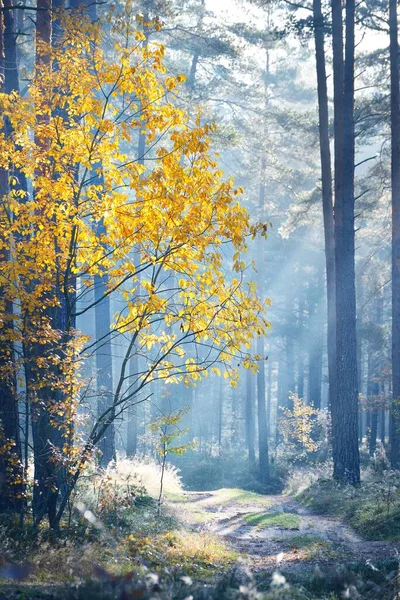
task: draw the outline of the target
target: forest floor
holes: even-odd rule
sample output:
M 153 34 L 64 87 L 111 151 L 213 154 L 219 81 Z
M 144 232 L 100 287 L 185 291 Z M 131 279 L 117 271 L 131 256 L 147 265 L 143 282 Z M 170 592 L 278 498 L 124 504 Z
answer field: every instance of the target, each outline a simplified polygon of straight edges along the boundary
M 392 600 L 400 597 L 399 557 L 400 541 L 366 541 L 340 518 L 319 514 L 287 495 L 262 495 L 238 489 L 222 489 L 208 492 L 171 491 L 160 515 L 156 501 L 118 512 L 108 526 L 105 520 L 99 530 L 82 528 L 85 517 L 78 517 L 75 534 L 54 539 L 45 538 L 31 539 L 22 532 L 13 540 L 18 531 L 4 531 L 0 543 L 4 553 L 0 558 L 0 600 L 34 599 L 39 600 L 124 600 L 133 598 L 169 600 L 252 600 L 256 599 L 277 600 L 338 600 L 343 597 L 370 600 Z
M 358 536 L 355 531 L 338 518 L 316 514 L 290 497 L 281 495 L 264 496 L 234 489 L 224 489 L 212 492 L 185 492 L 184 501 L 175 503 L 175 508 L 191 527 L 218 535 L 230 547 L 239 553 L 241 559 L 245 561 L 251 571 L 299 573 L 333 565 L 362 562 L 374 569 L 374 563 L 391 560 L 397 556 L 400 551 L 400 542 L 367 541 Z

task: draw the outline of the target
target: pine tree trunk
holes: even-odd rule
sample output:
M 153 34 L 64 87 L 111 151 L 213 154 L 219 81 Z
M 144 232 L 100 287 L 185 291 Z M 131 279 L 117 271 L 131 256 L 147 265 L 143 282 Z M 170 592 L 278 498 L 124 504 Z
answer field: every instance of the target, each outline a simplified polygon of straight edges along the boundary
M 397 9 L 396 0 L 389 0 L 390 50 L 391 96 L 391 174 L 392 196 L 392 392 L 391 425 L 390 436 L 391 440 L 390 455 L 391 466 L 396 469 L 400 468 L 400 102 L 399 79 L 399 55 Z
M 188 90 L 192 93 L 195 87 L 197 71 L 199 62 L 200 54 L 199 50 L 195 50 L 193 54 L 190 68 L 186 84 Z M 205 12 L 205 0 L 200 0 L 200 15 L 197 24 L 197 31 L 201 32 L 204 20 Z
M 137 416 L 138 406 L 133 406 L 128 410 L 127 435 L 126 453 L 128 457 L 132 457 L 136 455 L 137 451 L 138 435 L 138 414 Z M 139 362 L 137 353 L 136 352 L 130 357 L 129 370 L 129 381 L 133 382 L 137 379 L 139 371 Z
M 325 257 L 326 267 L 327 293 L 327 343 L 329 390 L 329 404 L 331 404 L 331 399 L 335 397 L 335 391 L 336 377 L 335 372 L 336 350 L 336 302 L 335 279 L 335 249 L 333 203 L 331 157 L 329 137 L 329 117 L 326 66 L 324 44 L 324 29 L 325 25 L 321 5 L 321 0 L 313 0 L 314 30 L 318 96 L 319 132 L 321 171 L 323 217 L 324 225 Z
M 16 374 L 14 368 L 13 327 L 13 304 L 5 288 L 0 288 L 0 303 L 4 312 L 0 317 L 1 324 L 0 355 L 0 512 L 19 512 L 23 506 L 23 496 L 24 492 L 22 458 L 20 436 Z M 1 11 L 0 16 L 0 90 L 8 94 L 14 89 L 18 91 L 18 72 L 16 62 L 16 38 L 13 18 L 7 14 L 13 11 Z M 9 191 L 9 171 L 0 168 L 0 198 L 4 198 Z M 10 258 L 7 248 L 7 241 L 0 254 L 0 262 L 8 262 Z M 4 131 L 5 135 L 10 136 L 12 132 L 10 121 L 6 120 Z M 9 6 L 8 1 L 3 6 Z M 15 52 L 15 60 L 12 59 Z M 0 3 L 1 9 L 4 4 Z
M 386 428 L 386 422 L 385 424 L 386 418 L 386 412 L 384 409 L 380 411 L 380 440 L 383 446 L 384 444 L 385 446 Z
M 319 410 L 321 408 L 322 390 L 322 369 L 323 347 L 323 319 L 321 301 L 322 279 L 322 270 L 318 265 L 317 270 L 317 275 L 314 287 L 310 289 L 308 301 L 309 305 L 308 309 L 310 324 L 309 336 L 310 340 L 309 351 L 309 372 L 308 401 L 310 405 Z
M 257 382 L 257 398 L 258 420 L 259 474 L 260 479 L 263 484 L 267 484 L 269 481 L 269 460 L 268 437 L 268 431 L 266 407 L 265 384 L 265 363 L 264 356 L 265 352 L 264 345 L 264 338 L 260 337 L 257 341 L 257 354 L 263 357 L 258 363 Z
M 218 449 L 219 455 L 221 455 L 222 449 L 222 440 L 223 418 L 223 404 L 224 404 L 223 400 L 224 396 L 223 391 L 223 380 L 221 376 L 219 379 L 218 409 L 217 422 L 218 426 L 217 437 Z
M 52 342 L 45 345 L 33 343 L 27 350 L 29 364 L 27 368 L 28 379 L 36 390 L 31 398 L 31 409 L 32 431 L 34 454 L 34 478 L 37 483 L 34 487 L 33 498 L 33 508 L 34 520 L 36 524 L 47 514 L 51 529 L 56 526 L 57 503 L 60 490 L 63 485 L 64 471 L 55 458 L 54 451 L 61 450 L 63 442 L 63 417 L 50 411 L 50 407 L 56 406 L 60 402 L 62 394 L 56 390 L 50 382 L 53 376 L 57 379 L 60 371 L 55 367 L 51 378 L 37 363 L 38 357 L 52 353 L 59 353 L 60 349 L 58 345 L 52 349 Z M 51 0 L 38 0 L 37 4 L 36 29 L 36 69 L 38 73 L 50 66 L 50 55 L 40 50 L 40 42 L 50 45 L 52 41 L 52 22 L 51 13 L 52 5 Z M 60 292 L 59 273 L 55 273 L 53 293 L 59 300 L 60 306 L 56 306 L 45 311 L 45 316 L 49 321 L 53 330 L 66 331 L 66 313 L 65 300 Z M 47 117 L 39 115 L 37 119 L 37 124 L 42 127 L 47 121 Z M 47 144 L 43 140 L 36 138 L 36 144 Z M 49 381 L 48 385 L 42 386 L 43 379 Z
M 231 390 L 231 444 L 233 445 L 237 444 L 238 440 L 238 435 L 240 435 L 240 431 L 237 425 L 238 416 L 239 392 L 240 394 L 239 387 L 232 387 Z
M 289 409 L 293 409 L 293 403 L 291 398 L 291 394 L 295 393 L 295 376 L 294 357 L 293 336 L 292 332 L 288 332 L 286 336 L 285 344 L 286 350 L 286 365 L 287 383 L 286 398 L 286 402 L 285 406 Z
M 276 428 L 275 435 L 276 447 L 280 440 L 280 420 L 283 414 L 283 409 L 287 407 L 287 374 L 286 363 L 282 350 L 279 355 L 278 368 L 278 380 L 277 403 L 277 409 Z
M 299 331 L 298 338 L 298 350 L 297 373 L 297 394 L 300 398 L 304 398 L 304 351 L 303 351 L 305 343 L 305 330 L 304 323 L 305 305 L 304 298 L 301 298 L 299 302 L 299 308 L 298 327 Z
M 369 454 L 371 458 L 374 455 L 376 448 L 378 429 L 378 409 L 374 408 L 371 413 L 371 428 L 369 444 Z
M 360 480 L 360 473 L 358 439 L 357 347 L 356 338 L 355 250 L 354 211 L 354 46 L 354 21 L 355 5 L 354 0 L 347 0 L 346 9 L 346 39 L 344 77 L 343 76 L 343 56 L 340 52 L 338 35 L 342 36 L 341 9 L 340 0 L 333 0 L 333 34 L 335 94 L 335 122 L 338 135 L 335 139 L 335 174 L 337 194 L 335 198 L 335 243 L 336 275 L 336 374 L 335 400 L 332 404 L 332 433 L 334 468 L 334 476 L 336 480 L 357 485 Z M 337 123 L 338 118 L 342 120 L 342 125 Z M 340 18 L 340 24 L 336 21 Z
M 251 371 L 247 369 L 246 372 L 246 384 L 245 419 L 245 426 L 246 442 L 248 453 L 248 457 L 251 462 L 255 462 L 255 433 L 254 410 L 254 406 L 252 378 L 253 377 Z
M 98 404 L 97 411 L 99 419 L 108 410 L 113 406 L 113 397 L 112 348 L 110 336 L 111 328 L 111 321 L 110 298 L 106 295 L 108 280 L 107 272 L 103 272 L 102 275 L 96 275 L 94 279 L 95 299 L 96 304 L 95 313 L 96 339 L 100 341 L 96 350 L 96 363 Z M 99 443 L 99 449 L 101 453 L 100 460 L 100 465 L 105 468 L 109 463 L 115 459 L 115 440 L 114 417 L 114 412 L 112 409 L 107 415 L 104 421 L 107 426 L 105 433 Z
M 321 338 L 316 338 L 314 343 L 312 343 L 309 355 L 309 376 L 308 401 L 309 405 L 319 410 L 321 407 L 321 396 L 322 374 L 322 360 L 323 346 Z
M 271 428 L 271 414 L 272 392 L 272 362 L 269 358 L 268 362 L 268 366 L 267 387 L 267 405 L 266 409 L 267 413 L 267 425 L 268 437 L 270 436 Z

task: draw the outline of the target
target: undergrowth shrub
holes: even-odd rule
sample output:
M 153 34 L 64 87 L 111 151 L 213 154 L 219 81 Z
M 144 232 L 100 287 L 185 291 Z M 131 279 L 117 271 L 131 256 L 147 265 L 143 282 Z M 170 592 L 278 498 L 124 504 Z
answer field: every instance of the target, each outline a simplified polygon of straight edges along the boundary
M 277 493 L 283 489 L 283 472 L 276 463 L 271 463 L 271 476 L 269 485 L 265 486 L 260 483 L 257 466 L 251 463 L 246 457 L 231 453 L 226 453 L 219 455 L 214 455 L 192 451 L 181 457 L 174 457 L 174 463 L 179 466 L 183 484 L 187 490 L 207 491 L 225 488 L 238 488 L 259 493 Z
M 290 394 L 291 408 L 281 408 L 281 413 L 279 419 L 279 427 L 280 435 L 277 450 L 279 460 L 287 466 L 297 464 L 316 464 L 327 460 L 330 454 L 329 433 L 331 425 L 330 415 L 328 409 L 315 409 L 295 394 Z
M 146 564 L 151 568 L 159 571 L 165 569 L 169 571 L 174 570 L 176 574 L 183 576 L 187 575 L 208 578 L 229 568 L 237 557 L 236 553 L 227 546 L 218 536 L 203 532 L 181 532 L 177 530 L 150 537 L 132 534 L 123 539 L 123 545 L 133 560 L 140 564 Z
M 347 486 L 333 481 L 330 477 L 332 472 L 330 462 L 314 468 L 292 470 L 287 481 L 286 492 L 295 496 L 297 500 L 310 507 L 317 514 L 330 514 L 339 516 L 347 522 L 361 535 L 367 539 L 374 540 L 400 540 L 400 475 L 397 471 L 382 470 L 382 456 L 378 456 L 375 462 L 371 461 L 367 469 L 362 472 L 362 482 L 359 487 Z
M 74 498 L 75 505 L 84 507 L 90 510 L 99 518 L 121 518 L 123 513 L 141 505 L 150 503 L 158 497 L 160 488 L 161 466 L 153 457 L 144 455 L 131 458 L 119 458 L 105 469 L 99 469 L 93 464 L 81 479 L 77 487 L 77 492 Z M 178 468 L 167 462 L 165 469 L 163 486 L 166 496 L 180 494 L 183 490 Z

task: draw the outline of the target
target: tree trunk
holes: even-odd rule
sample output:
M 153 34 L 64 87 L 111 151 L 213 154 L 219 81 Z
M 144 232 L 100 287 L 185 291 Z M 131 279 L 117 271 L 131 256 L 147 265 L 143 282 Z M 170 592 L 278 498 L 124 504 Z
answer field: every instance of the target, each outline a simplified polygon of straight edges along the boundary
M 13 305 L 6 288 L 0 288 L 0 303 L 2 311 L 0 318 L 1 325 L 0 348 L 0 512 L 18 512 L 22 509 L 24 488 L 20 434 L 16 375 L 15 370 L 13 341 Z M 7 15 L 10 11 L 0 12 L 0 86 L 6 94 L 13 89 L 18 90 L 18 70 L 15 74 L 12 62 L 10 70 L 5 67 L 12 58 L 9 50 L 15 49 L 15 34 L 13 22 Z M 0 198 L 2 199 L 9 193 L 9 171 L 0 168 Z M 0 254 L 0 262 L 8 262 L 10 258 L 7 248 L 8 241 Z M 11 124 L 7 121 L 4 128 L 6 137 L 11 134 Z M 16 74 L 17 87 L 12 87 L 12 80 Z
M 272 391 L 272 362 L 270 358 L 268 361 L 268 366 L 267 389 L 267 405 L 266 409 L 267 413 L 267 425 L 268 437 L 270 436 L 271 428 L 271 413 Z
M 309 376 L 308 401 L 309 405 L 319 410 L 321 407 L 321 396 L 322 374 L 322 359 L 323 347 L 322 340 L 320 337 L 315 339 L 314 344 L 312 341 L 309 356 Z
M 127 427 L 127 456 L 133 456 L 137 451 L 137 440 L 138 432 L 137 413 L 138 407 L 134 407 L 130 412 L 130 416 Z M 138 138 L 138 156 L 137 161 L 139 165 L 144 165 L 145 154 L 146 150 L 146 136 L 140 128 Z M 137 351 L 136 350 L 131 359 L 131 378 L 139 373 L 139 363 Z M 138 268 L 140 264 L 140 253 L 139 248 L 134 248 L 134 257 L 135 267 Z M 144 45 L 147 46 L 148 42 L 147 30 L 144 32 L 145 36 Z M 144 15 L 144 20 L 148 21 L 148 16 Z M 140 285 L 140 273 L 138 279 L 138 285 Z
M 95 309 L 96 340 L 101 340 L 98 345 L 96 352 L 96 359 L 97 381 L 98 405 L 97 410 L 98 414 L 98 418 L 113 405 L 114 397 L 113 398 L 112 348 L 110 334 L 111 330 L 110 303 L 110 297 L 106 296 L 108 281 L 108 276 L 105 271 L 100 275 L 96 275 L 94 279 L 95 297 L 96 304 Z M 101 453 L 100 460 L 100 465 L 105 468 L 111 461 L 115 459 L 115 439 L 114 414 L 111 410 L 106 418 L 108 426 L 99 444 L 99 449 Z
M 196 81 L 196 76 L 199 62 L 200 54 L 199 50 L 196 49 L 193 54 L 190 68 L 186 84 L 188 90 L 192 93 L 194 89 Z M 205 8 L 205 0 L 200 0 L 200 14 L 197 25 L 197 31 L 201 33 L 202 25 L 203 27 Z
M 399 79 L 399 49 L 398 38 L 397 5 L 396 0 L 389 0 L 390 50 L 391 103 L 391 175 L 392 197 L 392 396 L 391 419 L 391 436 L 390 459 L 392 468 L 396 469 L 400 468 L 400 102 Z
M 309 299 L 309 337 L 310 341 L 309 350 L 309 375 L 308 398 L 309 404 L 318 410 L 321 408 L 322 386 L 322 369 L 323 347 L 323 324 L 321 300 L 322 280 L 322 270 L 318 265 L 317 270 L 317 276 L 314 288 L 310 288 Z
M 357 279 L 357 298 L 358 302 L 357 321 L 357 363 L 358 385 L 358 389 L 360 396 L 362 395 L 364 390 L 363 381 L 363 341 L 362 336 L 363 320 L 364 291 L 362 273 L 362 269 L 360 269 Z M 363 439 L 363 418 L 364 414 L 362 410 L 359 410 L 359 444 L 361 444 Z
M 385 432 L 386 424 L 385 422 L 386 418 L 386 412 L 383 408 L 380 412 L 380 440 L 383 446 L 384 444 L 385 446 L 385 442 L 386 430 Z
M 293 403 L 291 398 L 291 394 L 295 393 L 295 375 L 294 358 L 293 335 L 292 331 L 286 334 L 285 344 L 286 348 L 286 361 L 287 365 L 286 369 L 287 377 L 286 403 L 285 406 L 289 409 L 293 409 Z
M 369 418 L 369 426 L 368 437 L 369 455 L 372 457 L 376 449 L 376 444 L 378 429 L 378 411 L 376 405 L 379 392 L 379 384 L 376 379 L 377 375 L 376 353 L 371 341 L 370 341 L 368 352 L 368 380 L 367 391 Z
M 138 406 L 132 406 L 128 413 L 127 432 L 127 440 L 126 453 L 128 457 L 132 457 L 136 455 L 137 451 L 138 435 L 138 417 L 137 413 L 138 409 Z M 139 369 L 139 365 L 138 356 L 136 352 L 130 357 L 130 365 L 129 363 L 130 370 L 129 377 L 129 381 L 134 381 L 138 377 Z
M 246 369 L 246 391 L 245 414 L 245 423 L 246 443 L 248 452 L 248 456 L 249 460 L 253 463 L 255 462 L 255 433 L 254 410 L 254 406 L 252 378 L 253 376 L 250 370 Z
M 371 427 L 369 445 L 369 455 L 371 458 L 374 454 L 376 449 L 377 436 L 378 432 L 378 410 L 375 408 L 373 408 L 371 414 Z M 374 384 L 373 394 L 376 394 L 377 390 L 377 384 Z
M 354 0 L 347 0 L 346 9 L 346 43 L 344 73 L 343 78 L 343 55 L 341 51 L 343 43 L 339 43 L 338 36 L 342 37 L 341 4 L 340 0 L 332 0 L 335 93 L 335 127 L 337 134 L 335 141 L 335 190 L 337 194 L 335 198 L 335 243 L 336 275 L 336 375 L 335 399 L 332 403 L 332 433 L 334 468 L 334 476 L 336 480 L 357 485 L 360 480 L 358 437 L 357 345 L 356 340 L 356 297 L 355 290 L 354 173 L 354 56 L 355 50 L 354 39 L 355 7 Z
M 304 319 L 305 309 L 305 305 L 304 298 L 301 298 L 299 302 L 299 308 L 298 327 L 299 331 L 298 338 L 298 350 L 297 373 L 297 394 L 300 398 L 304 398 L 304 356 L 305 334 Z
M 283 414 L 283 409 L 287 407 L 287 375 L 286 362 L 282 349 L 279 355 L 278 368 L 278 380 L 277 403 L 277 409 L 276 428 L 275 435 L 276 447 L 280 440 L 280 427 L 279 429 L 280 420 Z
M 31 397 L 32 430 L 34 454 L 34 478 L 37 483 L 34 487 L 33 496 L 33 511 L 35 523 L 39 522 L 47 512 L 50 527 L 56 526 L 57 503 L 62 482 L 62 476 L 63 470 L 57 462 L 54 455 L 54 451 L 61 450 L 63 439 L 62 416 L 58 416 L 49 408 L 56 406 L 60 398 L 60 394 L 51 383 L 51 379 L 58 376 L 58 370 L 56 366 L 52 374 L 46 373 L 37 363 L 37 357 L 59 351 L 59 347 L 52 348 L 50 341 L 47 345 L 33 343 L 27 350 L 29 364 L 27 369 L 28 373 L 28 380 L 35 384 L 36 394 Z M 51 44 L 52 38 L 51 0 L 37 0 L 36 29 L 36 74 L 40 73 L 42 69 L 47 69 L 50 65 L 50 55 L 40 47 L 40 43 Z M 58 277 L 59 273 L 54 274 L 54 286 L 51 293 L 58 297 L 61 305 L 46 309 L 45 315 L 54 330 L 65 331 L 66 322 L 65 303 L 61 297 Z M 40 115 L 37 118 L 37 125 L 42 126 L 47 123 L 48 118 Z M 47 143 L 39 138 L 35 138 L 36 143 L 43 146 Z M 43 380 L 49 382 L 45 386 L 41 385 Z
M 238 416 L 239 391 L 239 387 L 232 387 L 231 390 L 231 444 L 234 445 L 238 443 L 238 437 L 241 434 L 240 429 L 237 425 L 239 414 Z
M 336 303 L 335 280 L 335 249 L 333 203 L 332 186 L 331 156 L 329 138 L 329 117 L 327 83 L 324 41 L 324 29 L 325 25 L 321 5 L 321 0 L 313 0 L 314 30 L 318 96 L 319 133 L 321 169 L 322 199 L 324 230 L 326 273 L 327 287 L 327 346 L 329 390 L 329 406 L 331 403 L 331 399 L 335 397 L 335 389 L 336 377 L 335 372 L 336 350 Z M 338 125 L 336 122 L 336 130 Z
M 265 352 L 264 345 L 264 338 L 260 337 L 257 341 L 257 353 L 263 358 L 258 362 L 257 383 L 257 399 L 258 419 L 259 463 L 259 473 L 260 479 L 263 484 L 267 484 L 269 481 L 269 465 L 268 432 L 265 390 L 265 363 L 264 356 Z
M 217 437 L 218 449 L 219 455 L 221 455 L 222 449 L 222 440 L 223 418 L 223 380 L 221 376 L 219 379 L 218 408 L 217 422 L 218 426 Z

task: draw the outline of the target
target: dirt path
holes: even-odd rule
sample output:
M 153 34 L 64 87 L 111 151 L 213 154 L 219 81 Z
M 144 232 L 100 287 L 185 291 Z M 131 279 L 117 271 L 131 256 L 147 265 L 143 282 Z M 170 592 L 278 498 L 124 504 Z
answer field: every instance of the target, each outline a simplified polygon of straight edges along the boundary
M 215 492 L 186 493 L 185 511 L 191 523 L 196 529 L 211 532 L 222 538 L 248 561 L 252 570 L 275 570 L 278 564 L 280 569 L 290 570 L 294 569 L 298 570 L 325 565 L 352 562 L 366 562 L 372 565 L 377 561 L 393 558 L 400 549 L 400 543 L 380 542 L 369 542 L 362 539 L 349 527 L 337 519 L 313 514 L 293 499 L 283 496 L 262 496 L 237 490 L 219 490 Z

